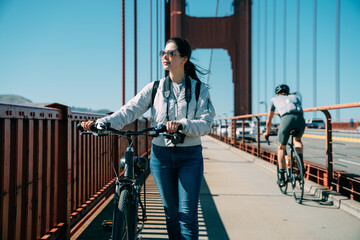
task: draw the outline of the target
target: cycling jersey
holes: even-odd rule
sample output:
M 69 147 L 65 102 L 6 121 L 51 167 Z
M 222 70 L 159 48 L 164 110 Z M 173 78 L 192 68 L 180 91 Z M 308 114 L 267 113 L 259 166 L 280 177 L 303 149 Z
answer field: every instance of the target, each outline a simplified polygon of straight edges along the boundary
M 271 100 L 271 104 L 270 111 L 275 111 L 275 107 L 277 109 L 280 115 L 281 116 L 282 116 L 289 113 L 302 113 L 303 111 L 300 99 L 295 95 L 280 95 L 273 97 Z

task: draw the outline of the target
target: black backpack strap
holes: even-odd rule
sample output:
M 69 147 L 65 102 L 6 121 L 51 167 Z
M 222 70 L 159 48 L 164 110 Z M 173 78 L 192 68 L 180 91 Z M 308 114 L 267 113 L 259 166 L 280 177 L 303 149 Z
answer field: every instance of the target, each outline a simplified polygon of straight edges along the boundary
M 202 82 L 198 81 L 196 83 L 196 87 L 195 91 L 196 103 L 198 100 L 200 95 L 201 83 Z
M 196 115 L 197 111 L 197 104 L 200 94 L 201 86 L 201 82 L 199 81 L 196 82 L 195 95 L 196 101 L 195 114 L 193 115 Z
M 152 92 L 151 107 L 153 106 L 155 97 L 156 95 L 160 80 L 159 82 L 159 80 L 154 82 Z
M 187 103 L 186 115 L 186 119 L 188 117 L 188 113 L 189 103 L 191 100 L 191 82 L 190 78 L 186 75 L 185 80 L 185 99 Z
M 171 82 L 170 78 L 168 75 L 165 79 L 164 84 L 164 88 L 163 86 L 164 92 L 164 96 L 167 100 L 170 96 L 171 90 L 171 85 L 170 87 Z
M 163 88 L 164 90 L 164 97 L 166 98 L 167 102 L 167 110 L 166 117 L 168 122 L 169 120 L 169 99 L 171 92 L 171 81 L 169 76 L 168 75 L 165 79 Z

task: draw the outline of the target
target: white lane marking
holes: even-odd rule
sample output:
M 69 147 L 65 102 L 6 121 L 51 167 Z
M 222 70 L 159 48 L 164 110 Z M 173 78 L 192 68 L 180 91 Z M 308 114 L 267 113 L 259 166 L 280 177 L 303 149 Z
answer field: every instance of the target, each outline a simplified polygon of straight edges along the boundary
M 359 165 L 360 167 L 360 163 L 350 161 L 339 158 L 339 162 L 340 161 L 352 164 L 357 165 Z

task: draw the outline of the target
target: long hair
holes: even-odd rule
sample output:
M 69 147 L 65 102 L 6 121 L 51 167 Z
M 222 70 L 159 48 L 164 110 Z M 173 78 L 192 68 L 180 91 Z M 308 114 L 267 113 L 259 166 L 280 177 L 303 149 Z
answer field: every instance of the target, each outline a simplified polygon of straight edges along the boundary
M 184 72 L 193 79 L 199 81 L 201 80 L 197 77 L 197 72 L 202 75 L 206 75 L 209 71 L 206 71 L 202 68 L 197 65 L 193 64 L 190 60 L 191 54 L 192 52 L 191 47 L 188 41 L 182 38 L 175 37 L 168 40 L 166 43 L 167 44 L 171 42 L 175 43 L 177 45 L 177 49 L 179 52 L 181 57 L 188 57 L 188 59 L 184 66 Z M 201 70 L 198 69 L 200 68 Z

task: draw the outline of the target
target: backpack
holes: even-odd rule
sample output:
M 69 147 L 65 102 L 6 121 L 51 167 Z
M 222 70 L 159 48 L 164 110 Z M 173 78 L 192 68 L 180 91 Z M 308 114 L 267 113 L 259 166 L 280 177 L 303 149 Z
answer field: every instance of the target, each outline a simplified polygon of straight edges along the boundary
M 190 80 L 187 75 L 185 79 L 185 97 L 187 104 L 187 109 L 188 111 L 188 106 L 191 99 L 191 85 Z M 153 106 L 155 97 L 158 89 L 159 83 L 160 81 L 158 80 L 154 82 L 152 92 L 152 97 L 151 106 Z M 165 96 L 167 99 L 170 95 L 170 88 L 169 86 L 170 82 L 170 78 L 167 76 L 164 83 L 165 85 L 165 90 L 164 88 Z M 201 86 L 201 82 L 197 80 L 196 84 L 195 95 L 196 103 L 197 103 L 199 98 Z

